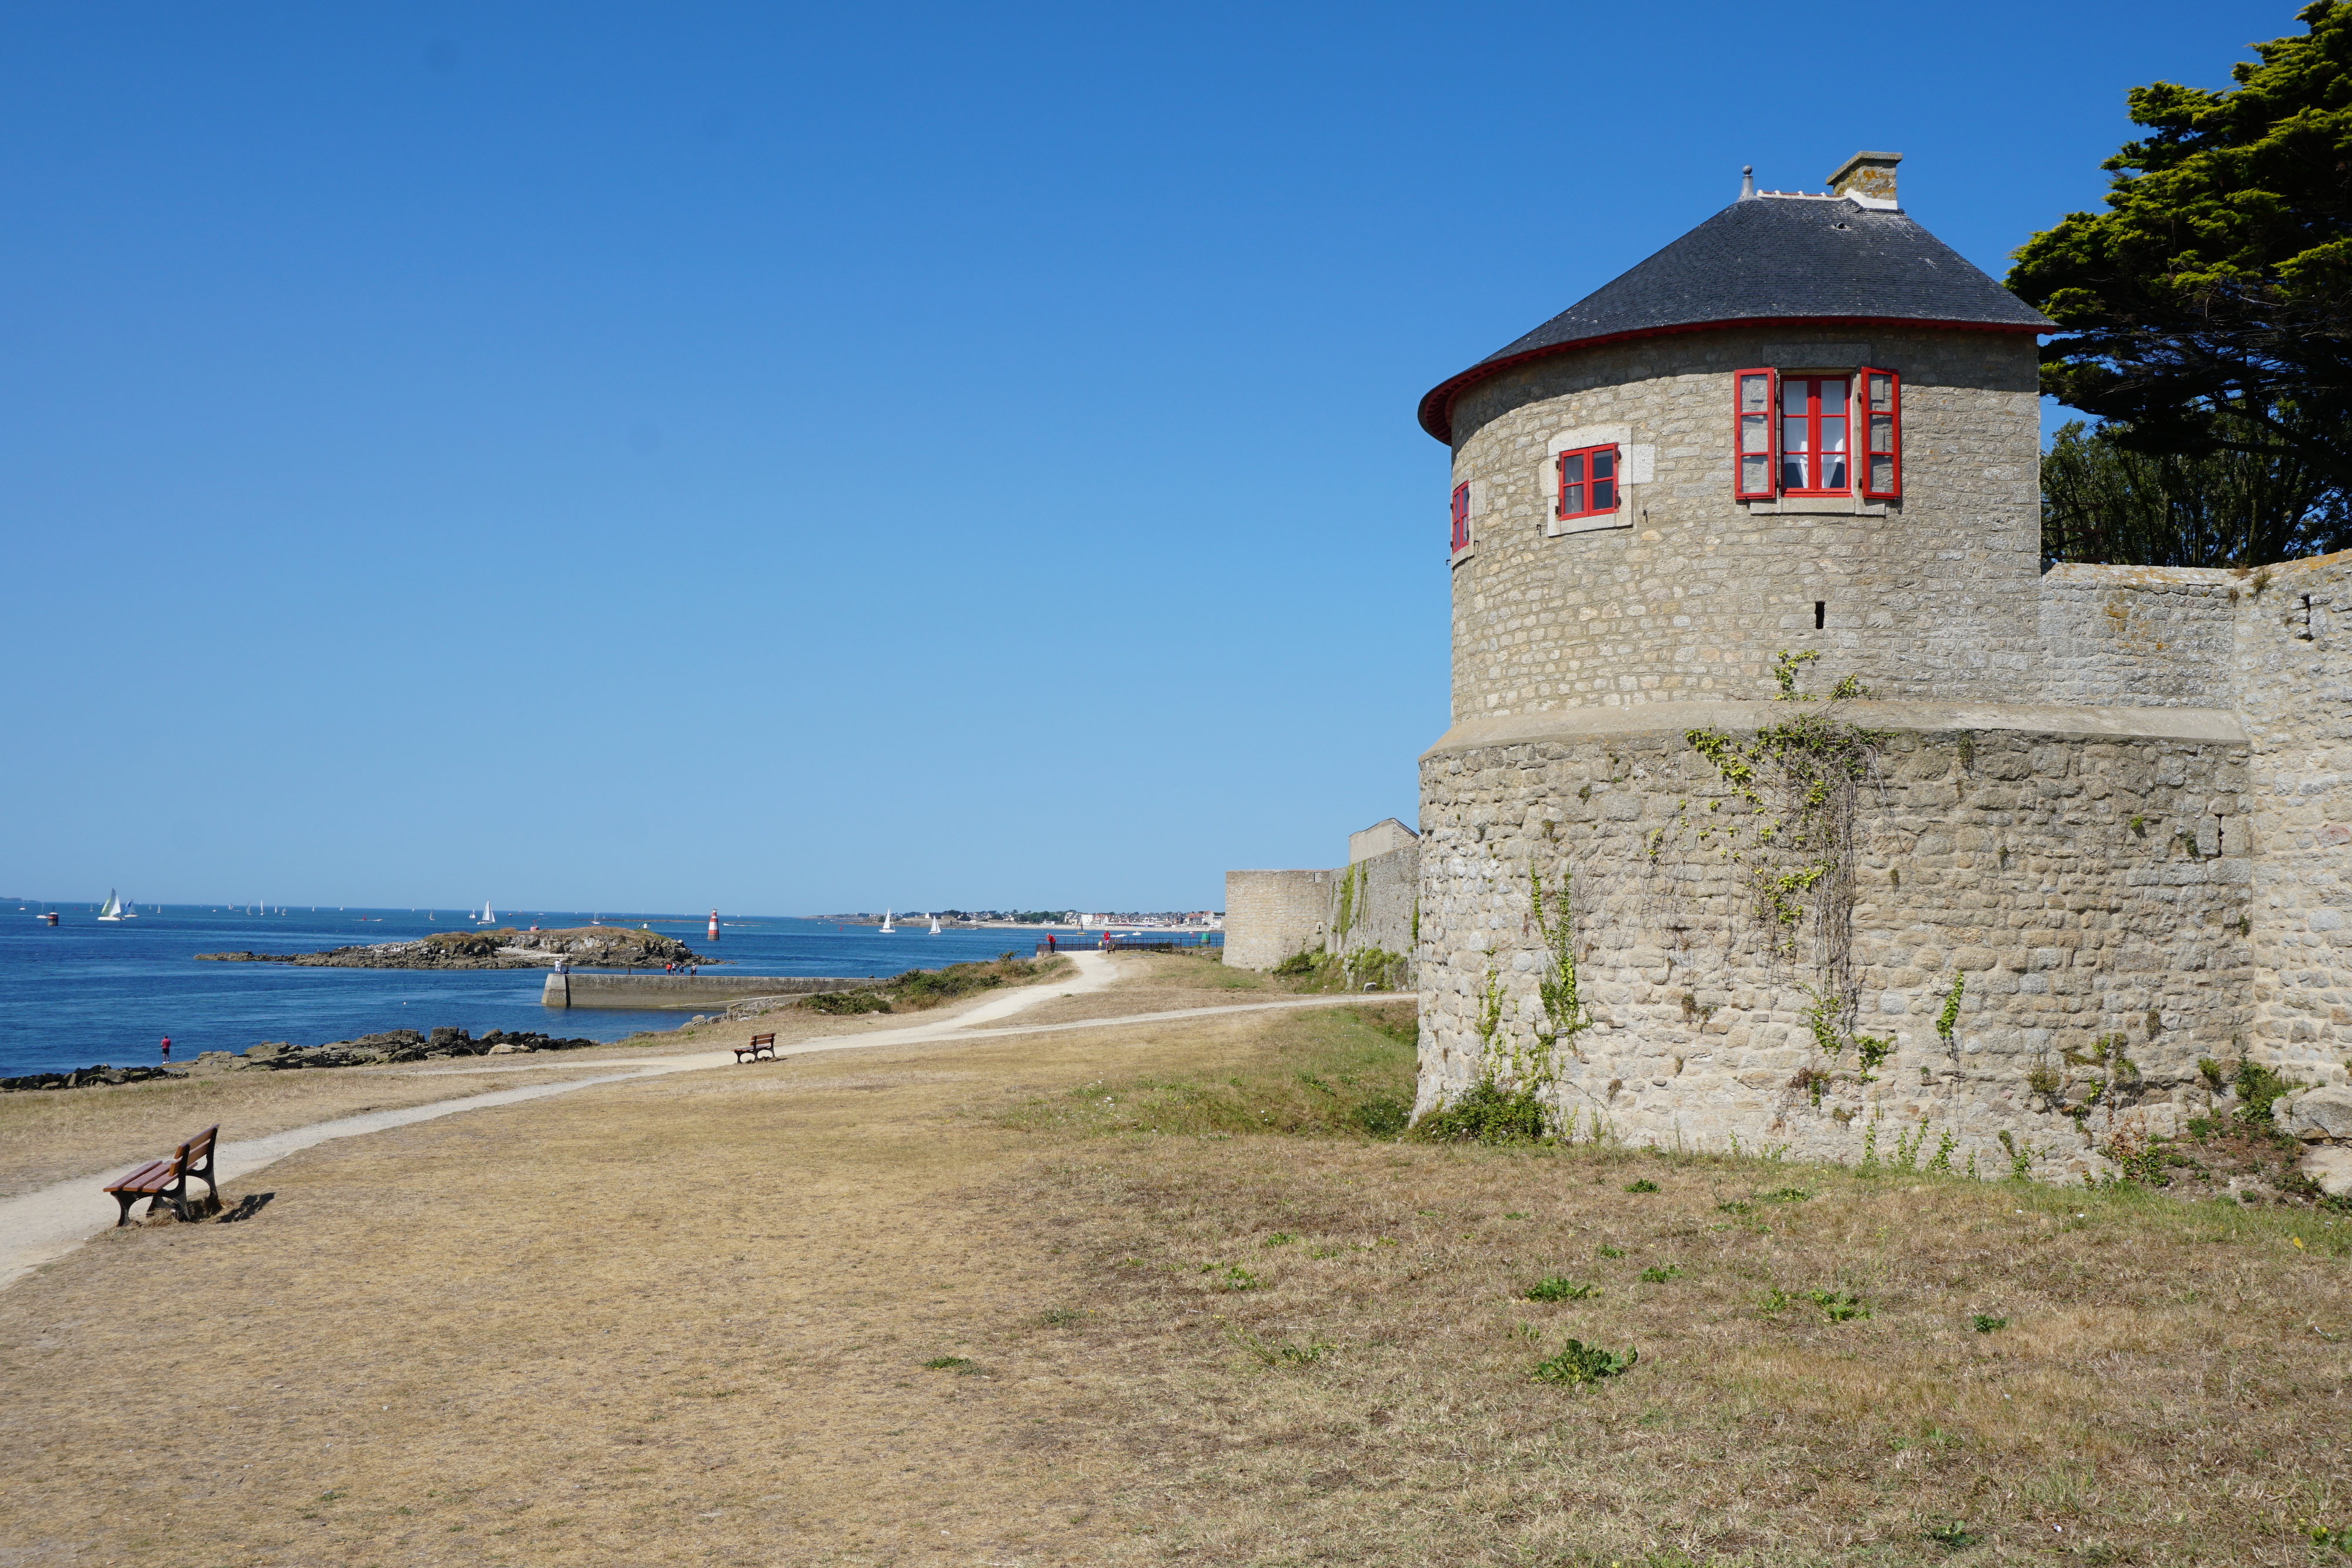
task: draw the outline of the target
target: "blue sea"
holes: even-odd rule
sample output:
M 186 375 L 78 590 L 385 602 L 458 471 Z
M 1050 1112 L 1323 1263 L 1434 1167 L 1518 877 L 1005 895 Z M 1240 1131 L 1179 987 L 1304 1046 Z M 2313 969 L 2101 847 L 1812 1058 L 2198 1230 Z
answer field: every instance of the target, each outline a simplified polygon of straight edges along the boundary
M 171 1036 L 175 1064 L 209 1050 L 240 1051 L 263 1040 L 310 1044 L 396 1028 L 462 1027 L 478 1035 L 494 1028 L 614 1040 L 642 1030 L 675 1027 L 686 1015 L 640 1009 L 549 1009 L 540 1004 L 544 970 L 442 971 L 301 968 L 272 964 L 195 962 L 194 954 L 216 951 L 305 952 L 473 928 L 463 912 L 357 909 L 256 912 L 179 905 L 140 908 L 136 918 L 117 924 L 96 921 L 97 905 L 28 904 L 0 907 L 0 1077 L 86 1066 L 156 1064 L 161 1037 Z M 949 930 L 931 937 L 918 925 L 885 936 L 875 927 L 789 918 L 722 918 L 720 940 L 707 940 L 707 917 L 603 912 L 605 925 L 649 926 L 726 964 L 720 973 L 875 977 L 1031 950 L 1045 933 L 1024 929 Z M 499 910 L 500 925 L 557 928 L 590 925 L 590 914 Z M 36 917 L 44 908 L 60 913 L 57 928 Z

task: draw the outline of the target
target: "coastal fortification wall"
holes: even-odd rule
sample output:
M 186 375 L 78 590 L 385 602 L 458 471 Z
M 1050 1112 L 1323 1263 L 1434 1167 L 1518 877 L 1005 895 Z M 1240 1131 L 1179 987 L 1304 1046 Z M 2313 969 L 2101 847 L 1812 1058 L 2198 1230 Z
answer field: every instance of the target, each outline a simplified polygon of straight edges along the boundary
M 1411 958 L 1415 949 L 1415 912 L 1420 893 L 1420 844 L 1412 838 L 1399 847 L 1356 861 L 1335 879 L 1325 950 L 1340 956 L 1374 949 Z
M 2048 701 L 2126 706 L 2226 706 L 2242 577 L 2223 570 L 2061 564 L 2039 580 L 2039 612 L 2043 692 Z
M 2247 806 L 2254 845 L 2252 1036 L 2261 1054 L 2284 1066 L 2289 1077 L 2315 1084 L 2346 1082 L 2352 1061 L 2352 551 L 2256 570 L 2240 580 L 2232 663 L 2234 705 L 2251 734 Z
M 1848 704 L 1835 720 L 1877 730 L 1869 777 L 1854 794 L 1853 849 L 1824 892 L 1846 888 L 1847 923 L 1781 926 L 1760 903 L 1755 873 L 1770 863 L 1739 856 L 1760 816 L 1685 734 L 1684 725 L 1748 734 L 1790 708 L 1746 703 L 1686 706 L 1669 729 L 1653 710 L 1580 712 L 1457 727 L 1423 758 L 1421 1110 L 1459 1094 L 1492 1061 L 1514 1062 L 1565 1118 L 1636 1144 L 1761 1149 L 1850 1161 L 1927 1137 L 1956 1171 L 2082 1173 L 2118 1125 L 2166 1132 L 2209 1103 L 2198 1059 L 2227 1060 L 2245 1030 L 2254 957 L 2244 928 L 2253 877 L 2244 811 L 2249 747 L 2230 715 L 2186 710 L 1989 709 L 1924 704 Z M 1565 1030 L 1543 1005 L 1543 982 L 1561 979 L 1551 941 L 1563 895 L 1573 924 L 1568 948 L 1588 1029 Z M 1956 974 L 1966 981 L 1949 1040 L 1937 1027 Z M 1851 1001 L 1846 1019 L 1810 1017 L 1822 998 Z M 1883 1061 L 1864 1062 L 1857 1041 L 1887 1041 Z M 1551 907 L 1538 919 L 1529 875 L 1541 878 Z
M 1323 948 L 1338 873 L 1325 870 L 1244 870 L 1226 873 L 1223 963 L 1239 967 L 1265 971 L 1296 953 Z
M 1818 652 L 1821 689 L 1853 673 L 1884 696 L 2033 701 L 2041 693 L 2034 581 L 2040 573 L 2036 355 L 2031 337 L 1885 329 L 1873 333 L 1784 328 L 1671 335 L 1535 361 L 1469 388 L 1454 406 L 1454 483 L 1471 483 L 1473 541 L 1453 570 L 1453 716 L 1457 720 L 1581 706 L 1708 700 L 1772 694 L 1771 663 L 1781 650 Z M 1887 504 L 1832 499 L 1737 502 L 1732 497 L 1732 372 L 1747 366 L 1895 369 L 1904 376 L 1906 498 Z M 1556 535 L 1549 492 L 1553 452 L 1589 440 L 1622 443 L 1627 480 L 1618 526 Z

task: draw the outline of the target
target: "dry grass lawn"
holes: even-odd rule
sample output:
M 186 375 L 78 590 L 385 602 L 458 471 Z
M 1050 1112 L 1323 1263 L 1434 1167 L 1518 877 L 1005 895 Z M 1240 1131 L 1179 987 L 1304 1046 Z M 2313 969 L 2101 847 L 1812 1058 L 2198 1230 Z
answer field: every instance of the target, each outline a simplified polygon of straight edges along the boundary
M 1410 1051 L 1393 1004 L 845 1054 L 595 1088 L 308 1150 L 245 1184 L 277 1195 L 252 1220 L 121 1231 L 0 1294 L 0 1563 L 47 1564 L 777 1563 L 2310 1563 L 2329 1558 L 2310 1530 L 2352 1525 L 2346 1226 L 2328 1214 L 1627 1152 L 1435 1148 L 1351 1134 L 1358 1109 L 1409 1082 Z M 1568 1338 L 1641 1355 L 1629 1373 L 1584 1387 L 1532 1379 Z M 1526 1288 L 1556 1276 L 1598 1293 L 1531 1302 Z
M 225 1140 L 246 1139 L 372 1110 L 399 1108 L 534 1082 L 596 1075 L 616 1060 L 646 1060 L 714 1051 L 746 1040 L 754 1031 L 772 1031 L 786 1047 L 813 1038 L 853 1035 L 951 1019 L 950 1009 L 915 1015 L 824 1016 L 787 1007 L 745 1022 L 717 1021 L 645 1033 L 614 1043 L 558 1053 L 437 1060 L 393 1066 L 276 1071 L 197 1070 L 185 1078 L 130 1084 L 0 1094 L 0 1198 L 169 1154 L 176 1144 L 212 1124 L 223 1126 Z M 562 1035 L 562 1014 L 553 1013 L 547 1032 Z

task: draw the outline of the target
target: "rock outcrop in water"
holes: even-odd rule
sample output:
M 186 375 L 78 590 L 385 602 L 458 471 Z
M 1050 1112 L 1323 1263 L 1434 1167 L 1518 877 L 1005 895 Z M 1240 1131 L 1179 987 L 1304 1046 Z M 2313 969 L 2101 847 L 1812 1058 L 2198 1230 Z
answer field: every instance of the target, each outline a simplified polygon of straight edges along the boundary
M 435 1059 L 581 1049 L 599 1043 L 587 1038 L 559 1038 L 535 1032 L 492 1030 L 478 1039 L 463 1029 L 441 1027 L 425 1033 L 405 1029 L 380 1032 L 351 1040 L 305 1047 L 281 1041 L 258 1043 L 239 1055 L 218 1051 L 201 1054 L 196 1061 L 199 1067 L 260 1068 L 274 1071 L 405 1062 Z
M 83 1069 L 0 1078 L 0 1092 L 61 1089 L 139 1082 L 155 1079 L 183 1079 L 188 1076 L 187 1071 L 149 1067 L 114 1068 L 104 1063 Z
M 282 963 L 295 966 L 413 969 L 506 969 L 551 967 L 559 957 L 568 958 L 574 967 L 656 968 L 668 964 L 702 966 L 715 961 L 696 954 L 677 939 L 647 931 L 604 926 L 522 932 L 509 927 L 477 932 L 452 931 L 416 940 L 347 946 L 304 954 L 270 954 L 247 951 L 199 954 L 196 958 L 212 961 Z
M 425 1033 L 405 1028 L 309 1047 L 284 1041 L 261 1042 L 238 1054 L 220 1050 L 199 1053 L 192 1066 L 198 1071 L 254 1069 L 271 1071 L 386 1064 L 448 1058 L 574 1050 L 602 1043 L 587 1038 L 562 1038 L 531 1031 L 491 1030 L 478 1039 L 463 1029 L 441 1027 Z M 140 1082 L 156 1079 L 186 1079 L 190 1070 L 150 1067 L 114 1068 L 102 1064 L 84 1069 L 0 1078 L 0 1092 L 50 1090 Z

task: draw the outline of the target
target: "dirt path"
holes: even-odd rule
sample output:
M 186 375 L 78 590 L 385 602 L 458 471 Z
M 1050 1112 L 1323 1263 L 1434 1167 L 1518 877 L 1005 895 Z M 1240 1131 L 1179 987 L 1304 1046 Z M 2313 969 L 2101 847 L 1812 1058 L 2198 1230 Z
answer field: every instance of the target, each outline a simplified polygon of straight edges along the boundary
M 950 1016 L 901 1028 L 808 1040 L 781 1047 L 781 1059 L 814 1053 L 1109 1028 L 1199 1019 L 1223 1014 L 1347 1004 L 1355 997 L 1322 996 L 1196 1008 L 1030 1026 L 982 1027 L 1045 1004 L 1105 990 L 1120 977 L 1106 954 L 1083 952 L 1069 955 L 1080 971 L 1074 981 L 1003 992 Z M 236 1181 L 290 1155 L 329 1141 L 373 1134 L 465 1112 L 491 1109 L 621 1081 L 738 1065 L 732 1048 L 703 1052 L 637 1059 L 619 1058 L 602 1063 L 623 1071 L 478 1092 L 336 1118 L 224 1145 L 218 1162 L 221 1182 Z M 101 1190 L 105 1182 L 135 1167 L 135 1163 L 0 1201 L 0 1291 L 116 1224 L 118 1207 Z M 577 1068 L 562 1061 L 430 1069 L 413 1076 L 473 1079 Z

